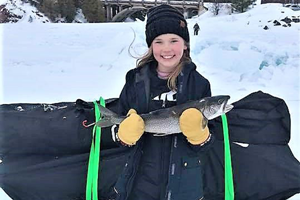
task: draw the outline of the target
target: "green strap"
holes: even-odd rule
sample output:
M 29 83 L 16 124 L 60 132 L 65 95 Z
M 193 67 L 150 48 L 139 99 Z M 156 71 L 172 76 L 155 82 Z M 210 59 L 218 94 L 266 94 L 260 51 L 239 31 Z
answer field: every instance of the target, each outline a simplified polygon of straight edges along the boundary
M 90 154 L 89 159 L 87 179 L 86 192 L 86 200 L 98 200 L 98 172 L 99 168 L 100 150 L 101 128 L 94 125 L 93 132 L 93 138 L 91 146 Z M 225 200 L 234 200 L 234 189 L 232 169 L 231 158 L 229 139 L 227 119 L 225 113 L 221 117 L 222 119 L 224 139 L 225 169 Z M 96 121 L 100 120 L 100 111 L 97 102 L 94 102 L 95 108 L 95 117 Z M 100 104 L 105 107 L 105 100 L 102 98 L 100 98 Z
M 98 200 L 98 174 L 99 168 L 100 152 L 101 132 L 101 128 L 94 125 L 92 134 L 92 141 L 89 158 L 88 171 L 87 175 L 86 194 L 86 200 Z M 100 110 L 96 101 L 94 102 L 95 110 L 95 121 L 101 120 L 100 119 L 101 115 Z M 100 99 L 100 104 L 105 107 L 105 101 L 101 96 Z
M 231 155 L 230 151 L 229 134 L 228 127 L 227 118 L 225 114 L 221 115 L 223 127 L 224 141 L 224 148 L 225 166 L 225 200 L 234 200 L 234 192 L 233 175 L 232 170 Z

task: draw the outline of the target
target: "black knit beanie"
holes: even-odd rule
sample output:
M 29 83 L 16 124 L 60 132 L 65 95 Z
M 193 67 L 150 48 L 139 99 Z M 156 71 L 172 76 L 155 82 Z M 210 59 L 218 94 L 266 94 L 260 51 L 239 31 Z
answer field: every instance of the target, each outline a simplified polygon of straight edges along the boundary
M 150 8 L 147 14 L 146 33 L 146 40 L 148 47 L 150 47 L 153 40 L 158 36 L 164 34 L 170 33 L 175 34 L 181 37 L 187 42 L 189 42 L 189 34 L 187 26 L 187 23 L 182 13 L 181 13 L 175 8 L 169 5 L 165 4 L 162 5 Z

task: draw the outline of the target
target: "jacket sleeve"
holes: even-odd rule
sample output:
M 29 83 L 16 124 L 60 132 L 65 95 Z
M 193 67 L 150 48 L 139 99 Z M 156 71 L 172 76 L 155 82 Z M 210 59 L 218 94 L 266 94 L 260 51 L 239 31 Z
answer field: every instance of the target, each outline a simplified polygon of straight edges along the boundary
M 211 88 L 210 83 L 209 81 L 205 79 L 206 81 L 206 82 L 203 92 L 202 96 L 204 96 L 201 98 L 207 97 L 211 97 L 212 96 L 211 92 Z
M 197 72 L 195 73 L 193 73 L 194 85 L 190 91 L 188 91 L 195 94 L 189 94 L 193 96 L 192 100 L 193 99 L 198 100 L 206 97 L 210 97 L 212 96 L 210 83 L 207 79 Z
M 134 70 L 130 70 L 126 75 L 126 81 L 120 94 L 118 104 L 118 115 L 123 116 L 125 116 L 131 108 L 135 108 L 134 103 L 136 102 L 135 99 L 134 80 Z M 118 144 L 118 145 L 123 147 L 125 145 L 120 141 L 119 140 L 117 134 L 119 128 L 119 124 L 112 129 L 113 140 Z
M 123 88 L 119 97 L 118 114 L 122 116 L 125 116 L 129 110 L 130 109 L 136 107 L 133 105 L 136 101 L 135 102 L 134 84 L 134 72 L 135 71 L 131 70 L 126 74 L 126 82 Z
M 192 91 L 196 93 L 196 99 L 201 99 L 207 97 L 212 97 L 211 90 L 210 82 L 205 78 L 201 75 L 197 73 L 196 78 L 197 81 L 196 82 L 198 87 L 194 87 L 195 91 Z M 210 130 L 210 135 L 208 141 L 204 143 L 206 144 L 200 145 L 194 145 L 189 143 L 189 145 L 195 152 L 199 152 L 202 148 L 203 149 L 211 143 L 212 132 Z

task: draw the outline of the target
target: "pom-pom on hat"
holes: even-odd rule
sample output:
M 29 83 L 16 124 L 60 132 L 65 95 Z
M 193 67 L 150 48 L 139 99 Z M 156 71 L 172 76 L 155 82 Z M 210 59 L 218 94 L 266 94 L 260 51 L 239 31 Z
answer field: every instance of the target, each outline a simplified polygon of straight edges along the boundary
M 150 8 L 147 14 L 146 33 L 146 40 L 148 47 L 150 47 L 152 43 L 153 40 L 158 36 L 164 34 L 170 33 L 175 34 L 181 37 L 187 42 L 189 42 L 189 34 L 187 26 L 187 23 L 182 13 L 180 12 L 175 8 L 169 5 L 165 4 L 162 5 Z

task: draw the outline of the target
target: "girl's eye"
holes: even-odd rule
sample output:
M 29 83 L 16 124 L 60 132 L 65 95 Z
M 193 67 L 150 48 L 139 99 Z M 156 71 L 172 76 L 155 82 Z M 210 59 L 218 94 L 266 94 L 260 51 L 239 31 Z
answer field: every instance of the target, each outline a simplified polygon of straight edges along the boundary
M 172 40 L 171 43 L 175 43 L 179 41 L 176 40 Z
M 157 41 L 154 43 L 158 44 L 163 43 L 161 41 Z

